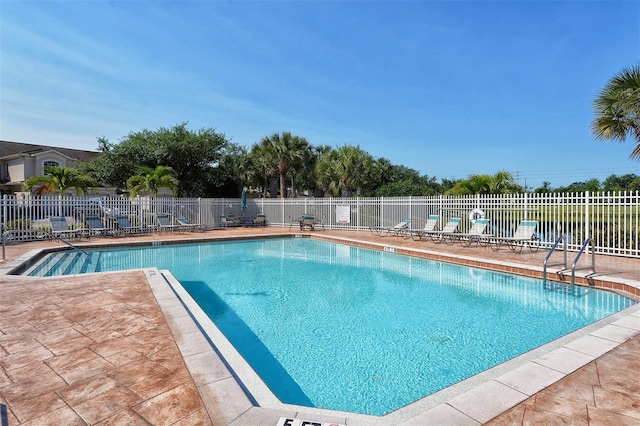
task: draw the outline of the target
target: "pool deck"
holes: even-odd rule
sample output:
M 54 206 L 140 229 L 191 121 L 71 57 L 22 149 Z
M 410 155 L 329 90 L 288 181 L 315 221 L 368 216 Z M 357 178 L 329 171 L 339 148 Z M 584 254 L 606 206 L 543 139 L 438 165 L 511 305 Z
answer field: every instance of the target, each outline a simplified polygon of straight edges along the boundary
M 133 271 L 46 278 L 20 277 L 3 275 L 17 262 L 46 247 L 62 247 L 60 243 L 42 241 L 8 245 L 5 249 L 6 261 L 0 261 L 0 412 L 9 425 L 73 424 L 184 425 L 276 425 L 281 417 L 286 417 L 350 425 L 398 424 L 417 425 L 540 424 L 628 425 L 640 423 L 640 306 L 635 306 L 573 334 L 381 418 L 271 403 L 272 396 L 258 390 L 249 397 L 201 331 L 215 333 L 181 294 L 180 289 L 171 286 L 171 277 L 153 268 Z M 495 252 L 484 247 L 465 247 L 416 241 L 395 237 L 377 237 L 368 232 L 333 231 L 291 232 L 329 240 L 347 240 L 350 244 L 540 277 L 546 251 L 514 253 L 505 248 Z M 596 274 L 580 268 L 576 281 L 625 291 L 637 300 L 640 293 L 640 259 L 596 255 Z M 78 245 L 109 245 L 150 240 L 222 239 L 236 237 L 268 236 L 291 233 L 285 228 L 238 228 L 194 233 L 165 233 L 142 237 L 91 239 Z M 579 268 L 588 264 L 588 259 L 580 259 Z M 555 279 L 557 267 L 552 267 L 550 276 Z M 268 402 L 258 407 L 255 400 Z M 569 253 L 570 264 L 575 253 Z

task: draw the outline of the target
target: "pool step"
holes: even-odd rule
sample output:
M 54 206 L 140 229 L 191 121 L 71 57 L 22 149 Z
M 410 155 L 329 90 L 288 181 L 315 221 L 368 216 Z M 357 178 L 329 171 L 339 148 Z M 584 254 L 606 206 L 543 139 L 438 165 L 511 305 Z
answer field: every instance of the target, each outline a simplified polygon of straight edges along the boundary
M 581 297 L 588 293 L 590 289 L 583 287 L 564 283 L 552 282 L 548 281 L 543 283 L 543 288 L 548 291 L 553 292 L 570 295 L 572 296 Z
M 99 253 L 90 253 L 90 256 L 77 251 L 63 252 L 54 253 L 45 258 L 29 275 L 34 276 L 55 276 L 95 272 L 97 271 L 100 255 Z

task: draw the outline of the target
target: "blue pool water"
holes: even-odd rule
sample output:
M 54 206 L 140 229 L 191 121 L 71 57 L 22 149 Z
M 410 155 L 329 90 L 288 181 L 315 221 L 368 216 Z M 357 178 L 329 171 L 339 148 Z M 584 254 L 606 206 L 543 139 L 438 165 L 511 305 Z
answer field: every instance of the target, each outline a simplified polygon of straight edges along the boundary
M 564 287 L 548 290 L 537 280 L 343 245 L 298 238 L 161 246 L 103 251 L 94 258 L 99 272 L 152 266 L 169 269 L 277 396 L 286 403 L 378 415 L 383 415 L 627 307 L 635 302 L 613 293 L 588 288 L 571 295 Z

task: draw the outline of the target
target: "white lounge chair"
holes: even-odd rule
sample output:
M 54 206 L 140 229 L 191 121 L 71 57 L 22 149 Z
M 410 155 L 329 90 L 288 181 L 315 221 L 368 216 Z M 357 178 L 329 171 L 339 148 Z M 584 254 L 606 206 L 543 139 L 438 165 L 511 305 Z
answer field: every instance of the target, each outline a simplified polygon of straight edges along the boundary
M 448 245 L 453 244 L 455 238 L 455 234 L 460 223 L 461 219 L 457 217 L 451 217 L 441 231 L 425 231 L 425 236 L 427 236 L 434 242 L 439 243 L 444 241 Z
M 460 241 L 461 246 L 469 246 L 474 243 L 477 245 L 480 244 L 488 244 L 489 239 L 491 235 L 485 233 L 489 224 L 489 219 L 476 219 L 468 233 L 460 233 L 454 234 L 456 238 Z
M 521 252 L 525 245 L 528 245 L 531 252 L 537 252 L 539 248 L 539 241 L 534 234 L 538 224 L 538 221 L 532 220 L 521 220 L 513 236 L 507 237 L 491 237 L 489 240 L 489 245 L 493 251 L 497 251 L 502 244 L 506 244 L 512 251 L 517 252 L 515 251 Z
M 180 218 L 176 218 L 176 220 L 180 226 L 184 229 L 189 230 L 192 232 L 196 231 L 203 232 L 205 231 L 205 225 L 203 224 L 190 222 L 187 218 L 182 217 Z
M 429 232 L 436 231 L 439 215 L 429 215 L 429 216 L 423 228 L 421 229 L 409 229 L 406 234 L 406 238 L 412 237 L 415 240 L 421 240 L 424 235 Z
M 315 217 L 310 215 L 302 215 L 300 218 L 299 227 L 300 225 L 300 230 L 305 230 L 303 229 L 307 228 L 310 230 L 314 230 L 315 228 Z
M 240 220 L 236 219 L 234 215 L 233 214 L 230 214 L 226 215 L 220 215 L 220 226 L 224 228 L 229 227 L 235 227 L 242 226 L 242 222 Z
M 322 228 L 324 231 L 325 227 L 324 229 L 325 224 L 324 223 L 326 218 L 326 214 L 322 216 L 322 219 L 316 218 L 314 221 L 314 227 L 315 229 Z
M 381 236 L 385 236 L 392 235 L 396 236 L 403 235 L 408 229 L 410 225 L 411 221 L 410 219 L 406 219 L 391 227 L 369 227 L 369 229 L 374 235 Z
M 168 232 L 170 231 L 172 232 L 176 230 L 181 231 L 182 229 L 181 225 L 177 225 L 173 223 L 169 215 L 167 214 L 157 214 L 156 217 L 160 232 L 164 230 Z
M 258 213 L 254 219 L 252 220 L 252 224 L 255 226 L 266 226 L 266 215 L 263 213 Z

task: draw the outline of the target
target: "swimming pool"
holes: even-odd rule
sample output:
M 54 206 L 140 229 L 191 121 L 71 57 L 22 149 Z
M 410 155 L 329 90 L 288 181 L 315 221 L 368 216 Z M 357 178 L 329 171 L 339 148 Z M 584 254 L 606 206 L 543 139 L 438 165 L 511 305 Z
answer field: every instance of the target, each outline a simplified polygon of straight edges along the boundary
M 307 239 L 268 240 L 163 246 L 104 251 L 94 257 L 99 271 L 116 270 L 152 266 L 170 270 L 283 402 L 379 415 L 384 414 L 633 304 L 630 300 L 612 293 L 590 290 L 572 296 L 559 287 L 553 291 L 543 290 L 540 281 L 475 269 Z

